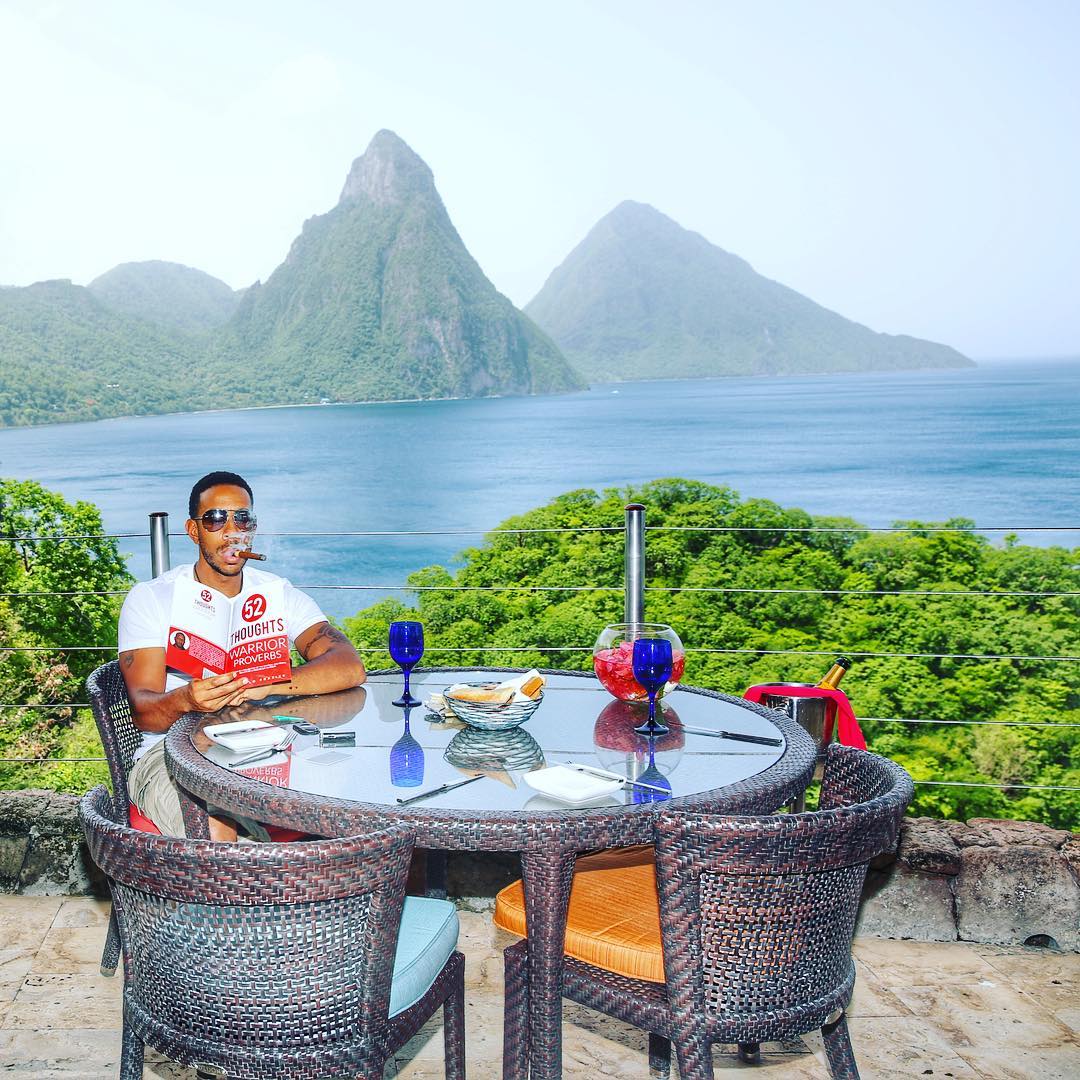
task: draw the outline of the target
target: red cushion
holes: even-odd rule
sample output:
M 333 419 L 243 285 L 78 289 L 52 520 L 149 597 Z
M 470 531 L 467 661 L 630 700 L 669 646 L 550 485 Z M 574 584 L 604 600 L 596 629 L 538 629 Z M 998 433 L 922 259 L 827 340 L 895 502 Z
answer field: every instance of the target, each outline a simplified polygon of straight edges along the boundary
M 265 826 L 272 841 L 276 843 L 286 843 L 314 839 L 311 835 L 300 831 L 272 825 Z
M 129 803 L 129 811 L 131 827 L 137 830 L 157 835 L 161 835 L 160 831 L 153 822 L 142 813 L 134 803 Z
M 272 841 L 276 843 L 288 843 L 302 840 L 311 839 L 310 835 L 300 831 L 271 825 L 267 827 L 267 831 Z M 129 803 L 129 810 L 131 827 L 137 830 L 158 835 L 161 835 L 160 831 L 149 818 L 144 815 L 134 803 Z

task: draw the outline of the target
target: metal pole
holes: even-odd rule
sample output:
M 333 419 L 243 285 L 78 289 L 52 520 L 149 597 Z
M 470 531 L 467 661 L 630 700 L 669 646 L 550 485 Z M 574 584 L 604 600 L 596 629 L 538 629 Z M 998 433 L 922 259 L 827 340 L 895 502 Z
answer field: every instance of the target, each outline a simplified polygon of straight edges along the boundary
M 644 623 L 645 526 L 645 505 L 635 503 L 625 506 L 624 601 L 624 623 Z
M 150 527 L 151 576 L 156 578 L 170 569 L 170 557 L 168 527 L 168 513 L 162 512 L 156 512 L 149 515 Z

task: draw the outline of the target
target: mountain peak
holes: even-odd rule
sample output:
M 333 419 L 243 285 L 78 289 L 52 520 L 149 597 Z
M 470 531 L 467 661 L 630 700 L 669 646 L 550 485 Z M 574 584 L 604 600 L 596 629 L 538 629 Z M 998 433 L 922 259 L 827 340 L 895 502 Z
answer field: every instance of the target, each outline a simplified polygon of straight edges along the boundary
M 398 204 L 411 195 L 435 193 L 433 174 L 425 162 L 395 133 L 386 128 L 376 133 L 363 155 L 353 162 L 339 199 L 340 204 L 355 202 L 364 199 L 381 206 Z
M 645 203 L 623 201 L 600 220 L 554 272 L 525 310 L 587 377 L 597 380 L 708 377 L 720 375 L 775 374 L 970 366 L 970 362 L 954 350 L 935 343 L 877 334 L 756 273 L 743 259 L 719 247 Z

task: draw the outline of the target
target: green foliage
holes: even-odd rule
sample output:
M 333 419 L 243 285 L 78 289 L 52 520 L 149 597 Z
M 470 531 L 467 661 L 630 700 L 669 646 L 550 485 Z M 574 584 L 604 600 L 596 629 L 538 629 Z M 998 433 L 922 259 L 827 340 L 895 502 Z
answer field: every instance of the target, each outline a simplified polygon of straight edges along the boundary
M 1080 770 L 1074 760 L 1080 697 L 1080 665 L 1066 661 L 1007 659 L 1075 655 L 1080 608 L 1078 597 L 972 596 L 973 592 L 1080 591 L 1077 553 L 1058 548 L 994 547 L 962 519 L 945 523 L 959 531 L 872 535 L 850 520 L 818 518 L 762 500 L 741 500 L 731 489 L 672 478 L 628 490 L 574 491 L 503 523 L 499 529 L 611 530 L 489 535 L 483 546 L 463 552 L 464 566 L 454 575 L 438 566 L 413 573 L 409 584 L 496 587 L 492 590 L 423 591 L 411 612 L 398 602 L 382 602 L 343 623 L 356 643 L 382 649 L 389 619 L 414 616 L 425 623 L 428 663 L 591 668 L 591 646 L 602 625 L 622 619 L 623 507 L 630 500 L 648 506 L 648 586 L 648 611 L 649 619 L 673 624 L 689 649 L 686 681 L 737 694 L 753 683 L 817 680 L 837 653 L 893 653 L 898 656 L 859 656 L 843 686 L 863 721 L 871 747 L 903 763 L 916 779 L 1001 785 L 1005 788 L 918 786 L 913 812 L 959 818 L 979 816 L 1025 818 L 1074 829 L 1080 824 L 1079 792 L 1028 790 L 1020 785 L 1080 787 Z M 936 659 L 922 653 L 1004 657 L 1000 659 Z M 808 525 L 829 526 L 836 532 L 794 532 Z M 550 591 L 584 584 L 603 587 L 588 591 Z M 775 650 L 797 650 L 820 655 L 776 654 Z M 842 596 L 818 590 L 858 590 Z M 949 596 L 916 595 L 928 592 L 956 592 Z M 515 591 L 521 584 L 548 588 Z M 899 589 L 907 595 L 873 595 Z M 722 527 L 747 531 L 702 531 Z
M 852 371 L 965 366 L 971 363 L 952 348 L 910 337 L 879 334 L 823 308 L 797 292 L 757 274 L 745 261 L 715 246 L 647 205 L 625 201 L 599 222 L 551 276 L 525 310 L 552 337 L 587 378 L 600 381 L 732 375 Z
M 71 504 L 34 482 L 0 480 L 0 538 L 0 576 L 0 648 L 25 650 L 4 653 L 0 673 L 0 703 L 44 706 L 85 700 L 84 681 L 88 673 L 110 656 L 88 647 L 114 644 L 120 601 L 132 581 L 114 541 L 101 538 L 102 525 L 98 509 L 84 501 Z M 100 756 L 101 750 L 89 711 L 57 708 L 0 709 L 0 757 Z M 0 765 L 0 789 L 44 786 L 84 792 L 83 780 L 100 774 L 100 767 Z M 60 593 L 95 592 L 107 595 L 56 596 Z M 11 539 L 27 536 L 46 537 L 36 542 Z M 52 537 L 89 537 L 66 541 Z

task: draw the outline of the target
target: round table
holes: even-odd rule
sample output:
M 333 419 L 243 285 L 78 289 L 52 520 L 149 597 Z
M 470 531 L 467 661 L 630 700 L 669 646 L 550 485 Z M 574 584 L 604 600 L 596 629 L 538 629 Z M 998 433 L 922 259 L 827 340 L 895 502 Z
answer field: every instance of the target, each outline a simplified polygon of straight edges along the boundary
M 635 779 L 646 770 L 672 789 L 662 806 L 717 813 L 770 813 L 803 791 L 812 777 L 817 749 L 805 731 L 785 715 L 708 689 L 680 687 L 664 698 L 663 711 L 671 733 L 652 742 L 632 733 L 643 717 L 642 707 L 616 702 L 590 673 L 547 672 L 543 703 L 522 727 L 497 735 L 429 719 L 427 708 L 406 710 L 391 704 L 401 691 L 400 672 L 376 672 L 357 690 L 182 717 L 166 738 L 166 759 L 177 782 L 205 805 L 320 836 L 342 836 L 368 831 L 391 817 L 415 829 L 417 847 L 443 850 L 520 852 L 530 941 L 530 1032 L 532 1076 L 561 1076 L 561 999 L 559 987 L 567 903 L 576 854 L 590 850 L 650 843 L 656 801 L 634 801 L 655 794 L 629 788 L 585 806 L 569 806 L 538 794 L 522 778 L 541 766 L 570 762 L 598 767 Z M 355 746 L 320 746 L 319 736 L 299 736 L 289 750 L 235 771 L 226 765 L 235 755 L 209 742 L 202 729 L 241 718 L 302 717 L 324 731 L 355 733 Z M 495 669 L 428 669 L 411 675 L 415 695 L 422 699 L 456 681 L 507 677 Z M 778 748 L 686 732 L 682 726 L 781 738 Z M 405 806 L 397 801 L 481 772 L 483 779 Z M 189 835 L 207 835 L 205 814 L 196 802 L 184 800 Z

